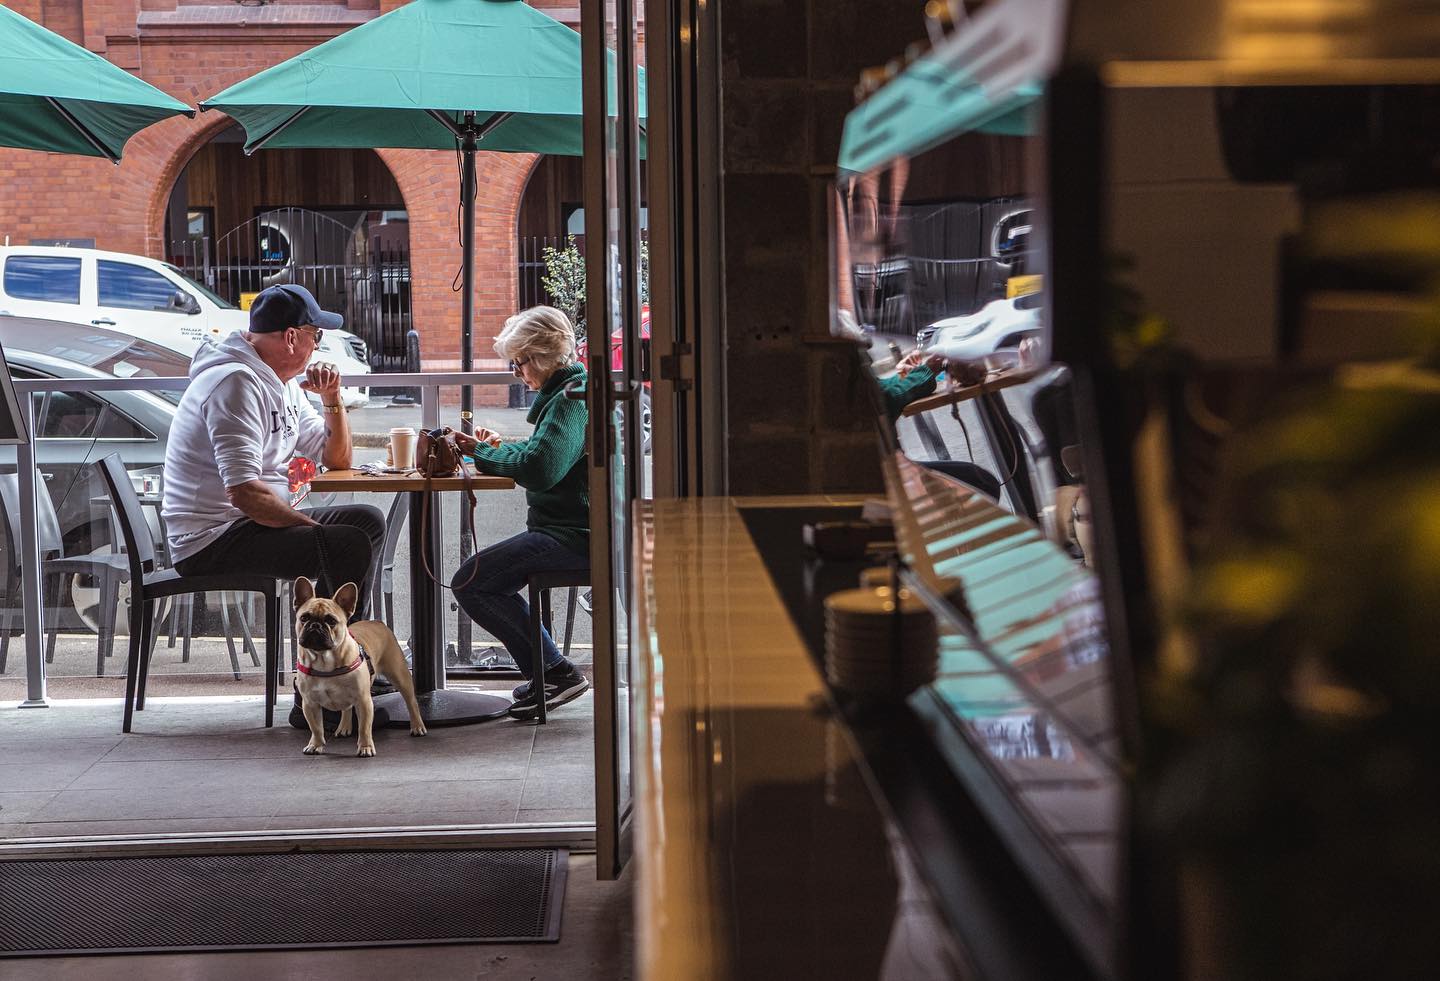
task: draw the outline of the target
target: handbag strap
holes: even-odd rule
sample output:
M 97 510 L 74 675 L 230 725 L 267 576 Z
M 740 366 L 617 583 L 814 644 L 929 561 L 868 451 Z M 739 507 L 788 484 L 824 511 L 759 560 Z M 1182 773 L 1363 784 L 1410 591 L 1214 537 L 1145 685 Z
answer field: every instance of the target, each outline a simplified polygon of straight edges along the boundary
M 444 589 L 464 588 L 472 583 L 478 573 L 478 563 L 473 564 L 470 574 L 465 581 L 458 586 L 452 586 L 439 580 L 432 571 L 428 559 L 428 549 L 421 548 L 422 569 L 432 582 Z M 459 470 L 468 502 L 471 528 L 475 527 L 475 515 L 477 501 L 472 484 L 472 478 L 463 461 L 462 455 Z M 433 477 L 427 472 L 425 476 L 426 484 L 422 503 L 420 521 L 420 530 L 422 537 L 429 534 L 430 502 L 434 492 L 432 488 Z M 462 557 L 462 566 L 470 557 Z

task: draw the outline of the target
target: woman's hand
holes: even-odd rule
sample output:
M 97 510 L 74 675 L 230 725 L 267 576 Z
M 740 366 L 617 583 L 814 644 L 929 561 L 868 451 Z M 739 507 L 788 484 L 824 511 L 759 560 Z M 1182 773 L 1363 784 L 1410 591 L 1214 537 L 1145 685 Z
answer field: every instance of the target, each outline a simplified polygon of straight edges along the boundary
M 472 436 L 458 431 L 454 433 L 455 442 L 462 453 L 473 456 L 479 444 L 483 442 L 491 446 L 498 446 L 501 441 L 499 435 L 492 431 L 482 427 Z
M 902 378 L 906 377 L 909 372 L 922 365 L 935 369 L 942 367 L 945 359 L 937 355 L 929 355 L 917 347 L 897 363 L 897 374 Z

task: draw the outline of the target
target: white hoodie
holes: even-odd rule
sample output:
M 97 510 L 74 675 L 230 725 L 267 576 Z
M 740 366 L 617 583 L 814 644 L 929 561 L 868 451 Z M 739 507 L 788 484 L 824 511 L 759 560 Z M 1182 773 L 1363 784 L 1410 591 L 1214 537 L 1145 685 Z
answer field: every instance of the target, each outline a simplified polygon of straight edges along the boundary
M 259 479 L 271 487 L 282 500 L 291 501 L 287 466 L 296 455 L 320 461 L 327 433 L 322 416 L 311 406 L 295 378 L 283 381 L 264 363 L 239 331 L 218 342 L 207 339 L 195 354 L 189 372 L 191 381 L 176 411 L 165 456 L 163 506 L 172 563 L 194 555 L 219 538 L 236 521 L 246 516 L 228 501 L 225 488 Z

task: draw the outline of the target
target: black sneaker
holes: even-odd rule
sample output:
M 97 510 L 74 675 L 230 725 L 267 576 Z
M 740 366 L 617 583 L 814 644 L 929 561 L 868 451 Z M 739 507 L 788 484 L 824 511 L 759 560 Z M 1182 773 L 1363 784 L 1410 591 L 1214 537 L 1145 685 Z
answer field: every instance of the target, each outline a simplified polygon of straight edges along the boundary
M 291 727 L 303 731 L 309 731 L 309 726 L 304 716 L 301 704 L 298 697 L 290 711 L 288 719 Z M 339 724 L 340 712 L 322 708 L 323 724 L 324 731 L 328 735 L 332 735 Z M 387 727 L 390 720 L 387 709 L 375 705 L 372 723 L 372 731 Z
M 512 691 L 512 698 L 517 701 L 528 697 L 532 689 L 532 682 L 528 679 L 520 685 L 515 687 Z
M 547 672 L 545 682 L 547 713 L 581 696 L 590 686 L 588 681 L 573 664 L 554 673 Z M 516 699 L 508 711 L 512 718 L 527 720 L 537 718 L 539 713 L 538 701 L 533 689 Z

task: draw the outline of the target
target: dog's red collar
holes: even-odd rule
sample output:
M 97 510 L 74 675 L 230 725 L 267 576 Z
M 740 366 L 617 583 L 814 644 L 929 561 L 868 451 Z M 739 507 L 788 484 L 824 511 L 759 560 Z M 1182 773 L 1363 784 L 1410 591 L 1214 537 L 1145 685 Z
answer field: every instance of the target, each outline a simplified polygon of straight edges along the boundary
M 296 667 L 299 672 L 308 676 L 324 678 L 343 676 L 360 668 L 362 664 L 370 663 L 370 658 L 363 646 L 354 637 L 352 632 L 349 637 L 355 641 L 360 655 L 355 662 L 347 666 L 329 671 L 320 671 L 309 669 L 302 663 L 297 661 Z

